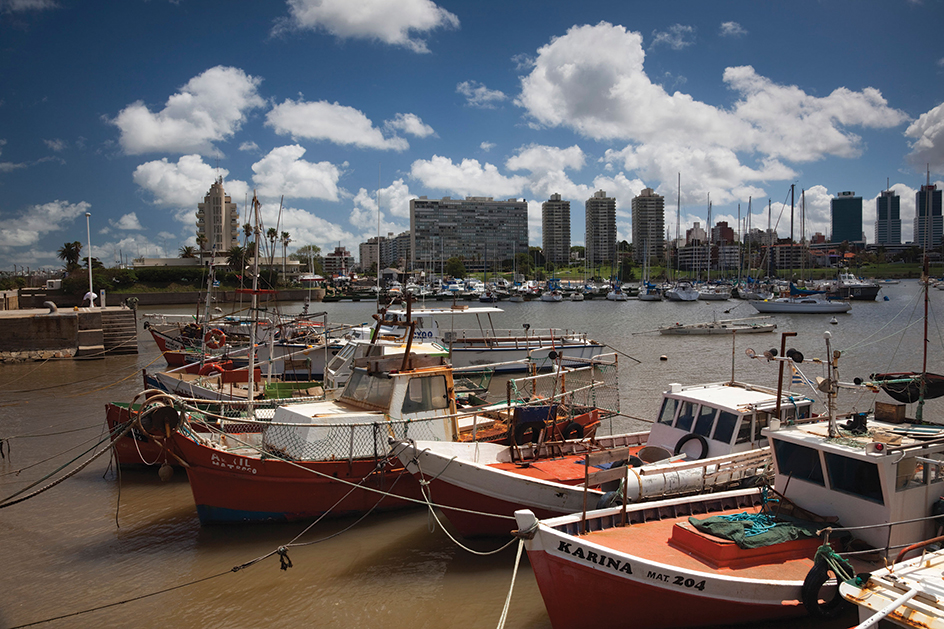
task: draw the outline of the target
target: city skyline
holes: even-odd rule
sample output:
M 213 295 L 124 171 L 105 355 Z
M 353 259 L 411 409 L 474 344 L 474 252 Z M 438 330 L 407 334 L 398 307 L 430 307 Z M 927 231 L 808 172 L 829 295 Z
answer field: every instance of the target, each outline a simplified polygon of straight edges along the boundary
M 632 241 L 631 200 L 647 187 L 665 199 L 664 226 L 671 236 L 676 232 L 676 201 L 681 204 L 680 232 L 705 219 L 710 194 L 713 220 L 735 226 L 751 204 L 753 226 L 767 225 L 768 202 L 779 237 L 789 237 L 789 190 L 806 191 L 806 235 L 830 232 L 830 200 L 849 189 L 862 197 L 865 238 L 872 242 L 878 195 L 890 187 L 901 199 L 902 242 L 913 241 L 914 200 L 930 167 L 932 184 L 944 184 L 944 56 L 937 31 L 944 13 L 940 0 L 890 0 L 864 10 L 850 0 L 725 4 L 680 0 L 676 3 L 558 2 L 539 10 L 527 3 L 409 0 L 296 0 L 280 3 L 170 1 L 117 3 L 101 14 L 67 0 L 0 0 L 3 84 L 0 93 L 0 267 L 62 268 L 55 254 L 65 241 L 86 243 L 85 214 L 90 213 L 92 254 L 110 267 L 118 258 L 175 256 L 182 246 L 196 246 L 195 209 L 219 177 L 243 221 L 253 192 L 261 199 L 264 225 L 291 234 L 292 249 L 312 244 L 329 253 L 339 244 L 354 252 L 370 237 L 409 230 L 410 199 L 473 196 L 526 201 L 529 246 L 542 246 L 542 204 L 554 192 L 571 202 L 572 225 L 584 225 L 584 201 L 599 189 L 616 199 L 616 239 Z M 571 245 L 584 245 L 584 229 L 572 229 Z

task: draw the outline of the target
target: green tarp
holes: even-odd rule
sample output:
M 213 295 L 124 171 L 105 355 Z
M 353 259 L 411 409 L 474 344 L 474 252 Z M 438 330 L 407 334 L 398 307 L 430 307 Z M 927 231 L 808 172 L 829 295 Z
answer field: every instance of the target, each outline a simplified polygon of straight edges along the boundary
M 713 516 L 702 519 L 690 517 L 689 522 L 700 532 L 737 543 L 740 548 L 758 548 L 798 539 L 816 537 L 820 525 L 781 515 L 775 519 L 764 514 L 753 514 L 745 513 L 722 516 Z

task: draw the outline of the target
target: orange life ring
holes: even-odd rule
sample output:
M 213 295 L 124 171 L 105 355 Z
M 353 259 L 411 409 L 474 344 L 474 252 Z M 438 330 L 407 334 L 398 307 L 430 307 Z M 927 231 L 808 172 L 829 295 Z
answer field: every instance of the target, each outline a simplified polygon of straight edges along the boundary
M 211 349 L 218 349 L 226 344 L 226 337 L 223 331 L 217 328 L 215 328 L 208 331 L 204 338 L 205 346 Z
M 208 363 L 199 369 L 198 375 L 202 376 L 206 376 L 218 373 L 223 373 L 225 370 L 223 366 L 218 363 Z

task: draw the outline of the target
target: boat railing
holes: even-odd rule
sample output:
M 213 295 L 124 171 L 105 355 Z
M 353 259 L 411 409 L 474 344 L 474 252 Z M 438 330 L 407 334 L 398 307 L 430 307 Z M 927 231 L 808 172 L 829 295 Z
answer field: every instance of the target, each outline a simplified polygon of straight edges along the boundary
M 587 334 L 567 329 L 547 328 L 549 329 L 530 329 L 523 334 L 521 330 L 513 329 L 465 329 L 449 330 L 442 333 L 443 342 L 450 343 L 460 342 L 467 343 L 483 343 L 488 344 L 503 343 L 516 348 L 527 348 L 558 341 L 581 341 L 585 343 L 588 339 Z

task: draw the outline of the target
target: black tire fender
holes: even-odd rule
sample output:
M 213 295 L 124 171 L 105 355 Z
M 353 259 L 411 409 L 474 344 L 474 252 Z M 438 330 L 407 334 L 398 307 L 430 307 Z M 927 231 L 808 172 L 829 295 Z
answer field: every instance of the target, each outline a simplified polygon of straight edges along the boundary
M 806 609 L 811 616 L 820 619 L 832 619 L 837 617 L 845 610 L 846 602 L 839 591 L 838 582 L 834 595 L 830 600 L 820 603 L 819 598 L 820 590 L 829 578 L 830 567 L 822 560 L 815 562 L 813 567 L 806 576 L 801 591 L 801 599 Z
M 674 455 L 677 455 L 681 453 L 683 447 L 690 441 L 697 440 L 701 446 L 701 451 L 699 456 L 690 458 L 687 460 L 701 460 L 708 454 L 708 444 L 706 439 L 701 435 L 690 433 L 681 438 L 677 443 L 674 450 Z
M 561 430 L 561 437 L 564 439 L 582 439 L 584 436 L 584 427 L 577 422 L 571 421 Z
M 523 445 L 527 443 L 538 443 L 541 432 L 545 427 L 544 422 L 535 422 L 522 422 L 516 426 L 514 432 L 515 444 L 519 445 Z

